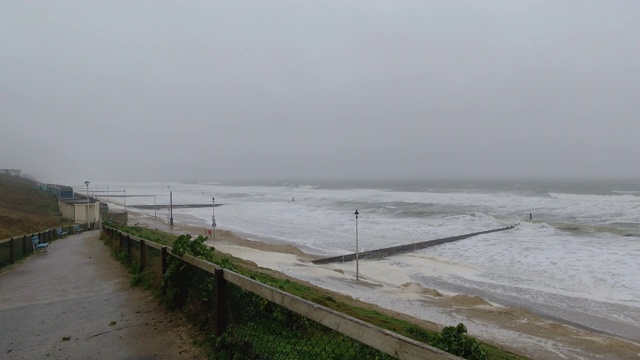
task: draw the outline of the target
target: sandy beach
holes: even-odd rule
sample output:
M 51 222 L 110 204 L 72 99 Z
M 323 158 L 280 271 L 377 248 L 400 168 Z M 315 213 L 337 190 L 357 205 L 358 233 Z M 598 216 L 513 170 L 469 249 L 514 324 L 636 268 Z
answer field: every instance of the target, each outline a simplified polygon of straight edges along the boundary
M 208 243 L 219 251 L 253 262 L 258 266 L 336 293 L 345 301 L 357 301 L 370 307 L 410 320 L 432 329 L 437 329 L 462 322 L 468 327 L 470 334 L 486 342 L 495 344 L 512 352 L 538 359 L 562 358 L 567 359 L 640 359 L 640 344 L 591 331 L 544 319 L 524 309 L 502 306 L 490 302 L 480 297 L 457 293 L 445 292 L 436 288 L 426 288 L 411 282 L 407 277 L 403 277 L 401 269 L 395 269 L 393 258 L 371 261 L 360 261 L 360 281 L 355 280 L 355 263 L 343 263 L 324 265 L 314 265 L 310 262 L 316 258 L 291 245 L 246 239 L 233 233 L 217 228 L 215 241 L 210 235 Z M 130 212 L 129 225 L 137 224 L 175 233 L 205 234 L 206 229 L 202 227 L 183 225 L 177 222 L 172 230 L 163 220 L 155 220 L 141 213 Z M 430 267 L 434 273 L 466 271 L 458 265 L 444 263 L 433 260 Z M 414 261 L 424 261 L 424 258 L 415 257 Z M 404 260 L 411 259 L 409 254 Z

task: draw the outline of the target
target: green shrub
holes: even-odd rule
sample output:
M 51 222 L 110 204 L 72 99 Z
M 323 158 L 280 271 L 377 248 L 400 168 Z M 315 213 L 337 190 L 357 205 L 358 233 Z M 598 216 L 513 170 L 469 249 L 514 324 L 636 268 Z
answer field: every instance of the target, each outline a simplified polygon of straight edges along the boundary
M 440 349 L 469 360 L 485 360 L 487 357 L 485 353 L 480 346 L 480 343 L 475 339 L 466 335 L 467 330 L 464 324 L 460 323 L 456 327 L 450 326 L 444 328 L 441 333 L 439 341 L 435 345 Z
M 209 327 L 213 322 L 214 296 L 214 277 L 209 273 L 174 257 L 170 257 L 167 272 L 163 275 L 167 290 L 163 300 L 169 309 L 182 308 L 189 317 L 198 321 L 199 325 Z M 173 244 L 173 253 L 180 257 L 187 254 L 209 261 L 213 261 L 214 248 L 205 245 L 206 238 L 200 236 L 194 239 L 187 233 L 178 237 Z

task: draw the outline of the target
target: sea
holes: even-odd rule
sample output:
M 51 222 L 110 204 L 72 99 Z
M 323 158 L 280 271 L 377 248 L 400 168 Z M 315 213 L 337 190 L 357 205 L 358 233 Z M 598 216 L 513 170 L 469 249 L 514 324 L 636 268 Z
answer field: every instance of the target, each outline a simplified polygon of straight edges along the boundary
M 172 214 L 176 222 L 211 228 L 213 216 L 218 229 L 229 230 L 251 239 L 281 244 L 289 244 L 320 258 L 353 253 L 365 251 L 487 230 L 518 224 L 514 229 L 477 236 L 420 250 L 411 254 L 395 255 L 383 260 L 410 283 L 440 291 L 478 296 L 495 304 L 524 308 L 542 317 L 597 332 L 635 341 L 640 340 L 640 179 L 607 179 L 407 180 L 363 181 L 204 181 L 178 182 L 98 183 L 93 191 L 100 197 L 127 194 L 126 198 L 115 197 L 107 199 L 115 207 L 142 205 L 173 205 Z M 135 210 L 165 220 L 170 216 L 168 209 Z M 402 300 L 387 300 L 383 305 L 403 309 Z M 179 208 L 181 204 L 213 204 L 217 207 Z M 332 287 L 330 279 L 308 278 L 322 286 Z M 359 260 L 365 276 L 367 267 L 379 260 Z

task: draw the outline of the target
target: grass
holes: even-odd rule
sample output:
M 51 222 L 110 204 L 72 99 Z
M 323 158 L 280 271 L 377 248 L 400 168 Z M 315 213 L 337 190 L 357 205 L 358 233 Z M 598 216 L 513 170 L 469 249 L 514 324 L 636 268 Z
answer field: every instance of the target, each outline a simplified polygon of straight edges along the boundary
M 0 174 L 0 239 L 41 231 L 45 229 L 59 226 L 63 223 L 59 212 L 57 198 L 53 194 L 38 189 L 35 182 L 24 178 L 4 174 Z
M 152 241 L 163 245 L 172 246 L 175 239 L 176 239 L 176 235 L 168 233 L 155 229 L 146 228 L 142 227 L 113 224 L 109 224 L 105 223 L 105 226 L 110 226 L 116 228 L 125 233 L 134 236 L 144 239 Z

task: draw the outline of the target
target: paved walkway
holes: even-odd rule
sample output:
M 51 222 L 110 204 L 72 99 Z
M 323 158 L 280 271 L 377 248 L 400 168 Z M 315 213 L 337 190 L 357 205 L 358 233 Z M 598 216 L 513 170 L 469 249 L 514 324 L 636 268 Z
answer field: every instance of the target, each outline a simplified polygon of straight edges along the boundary
M 181 314 L 167 314 L 153 298 L 149 292 L 129 286 L 129 277 L 124 267 L 111 257 L 109 248 L 99 241 L 99 231 L 90 231 L 55 241 L 50 244 L 48 252 L 30 256 L 23 261 L 0 271 L 0 359 L 205 359 L 192 344 L 193 330 L 186 324 Z

